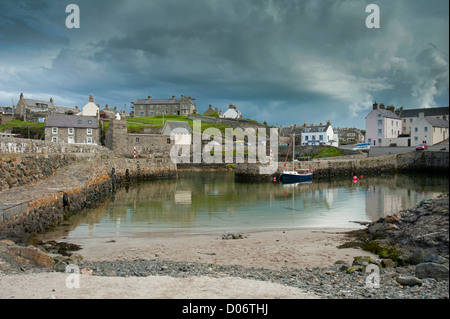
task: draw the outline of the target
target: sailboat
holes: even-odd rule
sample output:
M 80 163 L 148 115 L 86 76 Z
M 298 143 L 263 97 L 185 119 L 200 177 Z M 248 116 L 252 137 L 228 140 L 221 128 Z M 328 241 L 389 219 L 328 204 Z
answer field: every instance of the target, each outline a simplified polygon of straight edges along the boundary
M 285 170 L 280 174 L 279 179 L 282 183 L 293 183 L 305 181 L 310 181 L 313 177 L 313 172 L 309 169 L 300 169 L 296 170 L 294 165 L 295 151 L 295 134 L 293 134 L 293 139 L 292 143 L 293 149 L 292 166 L 292 170 Z M 289 148 L 284 165 L 286 168 L 286 164 L 289 153 L 290 148 Z

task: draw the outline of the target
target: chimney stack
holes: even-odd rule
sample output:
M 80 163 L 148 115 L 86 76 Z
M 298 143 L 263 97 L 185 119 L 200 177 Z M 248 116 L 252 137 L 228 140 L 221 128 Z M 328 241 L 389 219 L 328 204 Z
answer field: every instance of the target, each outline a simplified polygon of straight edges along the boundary
M 89 102 L 93 102 L 94 100 L 93 99 L 93 95 L 90 95 L 89 98 Z
M 375 103 L 373 103 L 373 110 L 377 110 L 378 109 L 378 105 L 375 101 Z
M 148 95 L 148 100 L 151 100 L 152 98 L 152 96 L 150 95 Z
M 383 103 L 380 104 L 380 109 L 385 109 L 385 104 Z
M 175 95 L 173 95 L 172 98 L 172 100 L 175 100 Z

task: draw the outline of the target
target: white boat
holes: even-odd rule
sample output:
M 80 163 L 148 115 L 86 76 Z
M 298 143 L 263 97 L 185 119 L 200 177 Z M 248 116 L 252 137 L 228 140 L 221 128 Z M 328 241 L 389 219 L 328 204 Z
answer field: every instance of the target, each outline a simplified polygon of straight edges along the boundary
M 283 183 L 294 183 L 304 181 L 308 181 L 312 179 L 313 177 L 313 172 L 309 169 L 300 169 L 296 170 L 294 165 L 295 145 L 295 135 L 294 133 L 292 142 L 293 148 L 293 153 L 292 170 L 286 170 L 281 173 L 279 177 L 279 180 Z M 285 167 L 286 165 L 286 161 L 284 165 Z M 289 155 L 289 150 L 288 153 Z

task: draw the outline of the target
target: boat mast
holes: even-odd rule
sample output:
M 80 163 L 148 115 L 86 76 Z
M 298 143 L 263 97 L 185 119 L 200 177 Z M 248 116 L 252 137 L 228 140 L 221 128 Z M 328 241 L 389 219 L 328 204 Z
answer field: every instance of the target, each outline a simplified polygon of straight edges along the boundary
M 294 159 L 295 157 L 295 133 L 293 133 L 293 162 L 292 160 L 293 166 L 293 171 L 295 171 Z

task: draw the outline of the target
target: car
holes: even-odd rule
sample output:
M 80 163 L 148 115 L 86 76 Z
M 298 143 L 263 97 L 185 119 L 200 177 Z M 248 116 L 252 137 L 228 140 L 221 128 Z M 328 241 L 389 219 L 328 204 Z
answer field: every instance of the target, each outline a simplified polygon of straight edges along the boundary
M 417 144 L 416 150 L 424 150 L 428 149 L 428 148 L 427 144 L 422 143 L 418 145 Z

